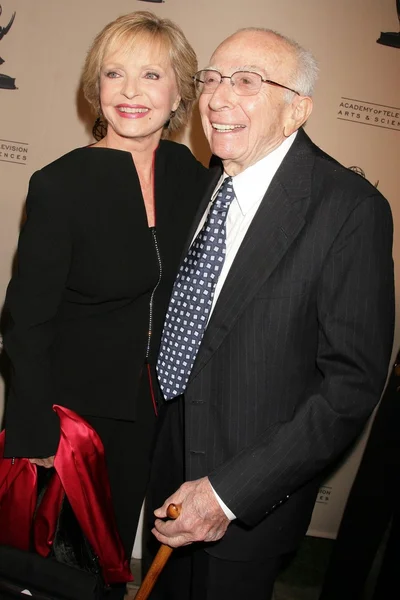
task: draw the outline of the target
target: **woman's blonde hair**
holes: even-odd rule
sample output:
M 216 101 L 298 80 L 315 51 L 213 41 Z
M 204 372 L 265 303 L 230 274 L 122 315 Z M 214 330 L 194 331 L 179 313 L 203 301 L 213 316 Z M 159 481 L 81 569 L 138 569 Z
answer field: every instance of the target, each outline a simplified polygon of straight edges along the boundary
M 106 55 L 109 50 L 119 44 L 128 49 L 134 46 L 135 41 L 145 38 L 159 42 L 169 55 L 170 63 L 174 71 L 181 100 L 179 105 L 169 123 L 168 128 L 170 132 L 175 131 L 185 124 L 190 116 L 196 94 L 192 76 L 197 70 L 197 56 L 182 31 L 175 23 L 168 19 L 163 19 L 148 11 L 137 11 L 120 17 L 106 26 L 96 37 L 88 53 L 83 70 L 82 81 L 84 96 L 94 109 L 97 114 L 101 114 L 99 82 L 102 64 Z

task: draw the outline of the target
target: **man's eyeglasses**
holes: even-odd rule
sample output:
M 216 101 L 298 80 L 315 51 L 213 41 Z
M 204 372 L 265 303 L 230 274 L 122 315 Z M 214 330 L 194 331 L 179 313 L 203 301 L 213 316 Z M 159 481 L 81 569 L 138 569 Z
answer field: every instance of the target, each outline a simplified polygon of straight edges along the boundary
M 297 95 L 300 95 L 299 92 L 277 82 L 267 79 L 263 79 L 259 73 L 247 71 L 236 71 L 230 76 L 223 76 L 219 71 L 211 69 L 207 69 L 197 72 L 193 77 L 198 92 L 202 94 L 213 94 L 223 79 L 229 79 L 235 93 L 242 96 L 250 95 L 254 95 L 259 92 L 262 83 L 266 83 L 270 85 L 282 88 L 292 92 Z

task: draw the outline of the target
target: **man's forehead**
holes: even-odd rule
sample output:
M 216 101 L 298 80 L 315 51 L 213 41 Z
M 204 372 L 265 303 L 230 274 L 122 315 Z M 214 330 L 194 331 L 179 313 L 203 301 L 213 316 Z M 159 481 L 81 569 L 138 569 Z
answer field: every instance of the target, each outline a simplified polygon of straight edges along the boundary
M 247 70 L 262 71 L 267 74 L 269 74 L 291 58 L 291 53 L 281 39 L 269 32 L 257 31 L 243 31 L 235 34 L 220 44 L 211 57 L 209 68 L 213 68 L 228 67 L 232 70 Z
M 261 63 L 257 64 L 243 63 L 238 63 L 236 64 L 230 64 L 229 66 L 232 71 L 248 71 L 252 72 L 253 71 L 257 72 L 261 71 L 265 71 L 265 65 L 261 67 Z M 222 67 L 222 62 L 219 63 L 215 62 L 211 62 L 205 69 L 213 69 L 218 70 L 221 65 Z

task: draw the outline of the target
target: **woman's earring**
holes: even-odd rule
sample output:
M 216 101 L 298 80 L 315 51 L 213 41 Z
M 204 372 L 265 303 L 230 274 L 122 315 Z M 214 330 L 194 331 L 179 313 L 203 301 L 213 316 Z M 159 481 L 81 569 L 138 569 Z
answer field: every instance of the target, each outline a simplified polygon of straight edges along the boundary
M 92 130 L 92 134 L 94 139 L 97 141 L 99 141 L 105 137 L 107 133 L 107 123 L 106 123 L 102 120 L 101 116 L 98 116 L 94 123 Z
M 171 119 L 175 116 L 176 112 L 176 111 L 171 110 L 169 117 L 167 121 L 164 126 L 164 129 L 167 129 L 169 127 Z

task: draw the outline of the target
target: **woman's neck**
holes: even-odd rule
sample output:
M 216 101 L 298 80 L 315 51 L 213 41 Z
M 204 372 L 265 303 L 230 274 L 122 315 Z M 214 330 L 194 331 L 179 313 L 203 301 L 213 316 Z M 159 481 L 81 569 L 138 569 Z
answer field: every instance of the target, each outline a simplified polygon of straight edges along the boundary
M 154 154 L 159 144 L 161 135 L 158 137 L 153 136 L 146 138 L 123 138 L 110 131 L 104 138 L 93 146 L 125 151 L 131 154 L 140 183 L 148 221 L 150 227 L 155 225 L 155 210 L 154 187 Z
M 108 148 L 125 151 L 130 153 L 137 169 L 146 171 L 146 165 L 152 165 L 154 153 L 160 143 L 161 133 L 154 134 L 150 136 L 139 138 L 125 138 L 116 134 L 113 130 L 109 130 L 104 138 L 96 145 Z

